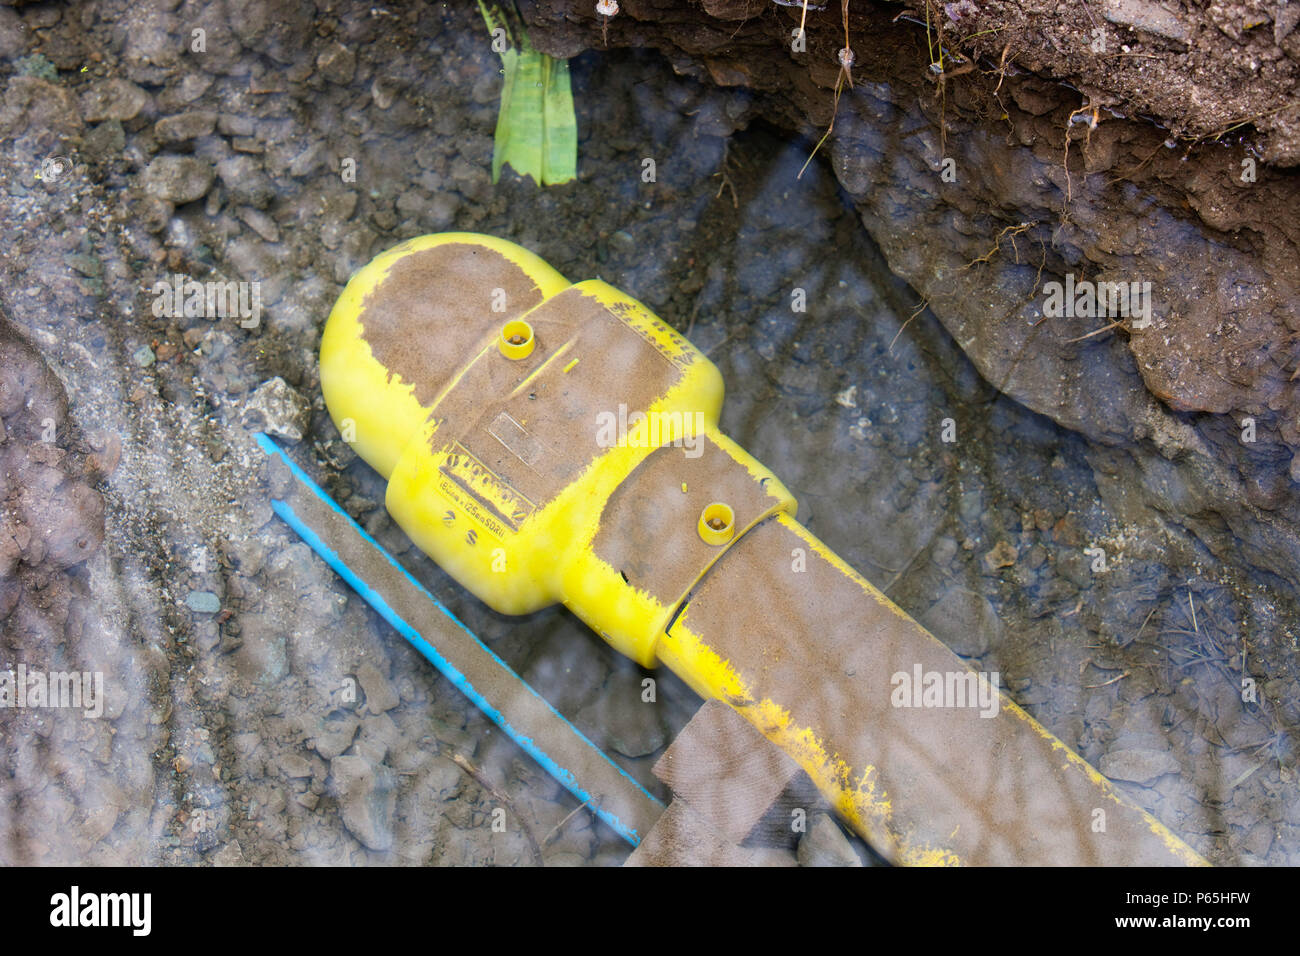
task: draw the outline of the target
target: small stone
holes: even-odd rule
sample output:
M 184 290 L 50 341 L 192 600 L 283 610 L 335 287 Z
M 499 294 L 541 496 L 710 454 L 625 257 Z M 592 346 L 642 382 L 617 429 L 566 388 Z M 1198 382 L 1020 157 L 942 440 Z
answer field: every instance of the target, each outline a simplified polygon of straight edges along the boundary
M 96 126 L 85 136 L 81 153 L 88 161 L 99 163 L 107 162 L 121 155 L 125 147 L 125 134 L 119 121 L 110 120 Z
M 360 723 L 356 718 L 349 716 L 339 720 L 326 721 L 321 729 L 309 743 L 321 757 L 331 760 L 339 756 L 351 746 Z
M 944 10 L 948 17 L 954 22 L 959 22 L 964 18 L 969 18 L 978 16 L 980 12 L 979 8 L 970 0 L 958 0 L 958 2 L 944 4 Z
M 171 144 L 184 142 L 211 134 L 217 121 L 217 113 L 209 111 L 190 111 L 160 119 L 154 126 L 155 135 L 161 143 Z
M 403 216 L 416 216 L 426 207 L 426 201 L 424 195 L 417 189 L 410 189 L 403 192 L 396 201 L 397 212 Z
M 345 826 L 352 835 L 368 848 L 379 851 L 388 850 L 392 844 L 391 824 L 396 796 L 391 771 L 382 765 L 376 766 L 360 756 L 339 756 L 332 761 L 330 767 L 331 780 Z
M 291 779 L 307 778 L 313 774 L 310 762 L 298 754 L 287 754 L 280 757 L 278 764 L 280 771 L 287 777 Z
M 383 762 L 389 752 L 400 748 L 402 740 L 402 732 L 387 713 L 365 717 L 361 723 L 361 732 L 352 749 L 353 754 L 370 755 L 373 762 L 377 764 Z
M 65 263 L 82 275 L 88 277 L 96 277 L 102 275 L 103 267 L 99 259 L 92 255 L 71 253 L 64 256 Z
M 455 763 L 446 757 L 435 755 L 427 764 L 424 775 L 420 782 L 422 787 L 443 799 L 450 799 L 463 784 L 466 778 L 462 769 Z
M 246 116 L 222 113 L 218 119 L 218 130 L 222 135 L 234 137 L 252 137 L 256 128 L 252 119 Z
M 171 89 L 164 94 L 168 102 L 180 105 L 189 104 L 204 94 L 211 86 L 213 82 L 213 77 L 202 73 L 194 72 L 186 72 L 182 78 L 179 87 Z
M 433 195 L 426 212 L 426 216 L 433 227 L 440 229 L 447 227 L 454 221 L 459 205 L 457 199 L 454 195 L 444 192 Z
M 365 695 L 367 708 L 373 714 L 380 714 L 392 709 L 400 704 L 400 699 L 389 680 L 372 664 L 368 662 L 362 664 L 357 670 L 356 676 Z
M 238 843 L 232 841 L 210 855 L 208 859 L 213 866 L 220 867 L 233 867 L 246 866 L 247 862 Z
M 595 701 L 580 713 L 594 726 L 601 727 L 606 736 L 609 747 L 618 753 L 631 758 L 640 758 L 659 751 L 668 740 L 661 715 L 656 706 L 641 699 L 639 685 L 620 678 L 606 686 L 606 692 L 597 697 Z
M 354 77 L 356 68 L 356 58 L 354 53 L 339 43 L 335 42 L 326 47 L 318 56 L 316 62 L 317 68 L 325 78 L 339 85 L 348 85 Z
M 196 613 L 218 613 L 221 608 L 220 598 L 214 593 L 209 591 L 193 591 L 184 599 L 187 606 Z
M 243 679 L 269 686 L 281 681 L 289 672 L 289 661 L 286 637 L 279 624 L 263 615 L 246 614 L 241 617 L 240 640 L 235 655 L 234 665 Z
M 1057 521 L 1052 530 L 1053 540 L 1057 543 L 1069 547 L 1080 547 L 1084 542 L 1084 536 L 1077 522 L 1071 515 L 1065 515 Z
M 384 78 L 377 76 L 373 81 L 371 87 L 371 96 L 377 108 L 385 111 L 391 107 L 395 99 L 396 91 L 392 83 Z
M 58 81 L 58 69 L 44 55 L 37 53 L 32 55 L 18 58 L 15 63 L 19 75 L 35 77 L 52 83 Z
M 132 210 L 136 219 L 148 233 L 158 233 L 166 227 L 172 216 L 175 208 L 173 203 L 155 196 L 141 196 L 133 205 Z
M 1276 8 L 1273 27 L 1274 41 L 1279 47 L 1285 38 L 1291 34 L 1300 23 L 1300 4 L 1291 3 L 1287 5 L 1280 5 Z
M 956 653 L 964 657 L 979 657 L 986 653 L 990 646 L 1001 642 L 1002 624 L 992 604 L 982 595 L 955 585 L 945 590 L 937 602 L 921 615 L 919 622 Z
M 946 567 L 956 555 L 959 545 L 953 537 L 945 535 L 937 538 L 931 552 L 931 562 L 940 567 Z
M 1007 541 L 1001 540 L 991 550 L 984 555 L 983 561 L 986 569 L 991 572 L 1002 568 L 1014 566 L 1018 557 L 1017 549 Z
M 271 435 L 281 437 L 293 442 L 302 441 L 310 422 L 310 405 L 306 399 L 291 387 L 279 376 L 260 385 L 250 396 L 246 402 L 241 420 L 246 427 L 261 430 Z
M 27 28 L 22 19 L 15 11 L 6 7 L 0 7 L 0 58 L 8 58 L 15 57 L 26 48 Z
M 154 364 L 156 357 L 152 349 L 148 345 L 137 348 L 132 354 L 132 360 L 134 364 L 142 368 L 150 366 Z
M 240 154 L 224 159 L 217 164 L 216 172 L 222 184 L 236 202 L 260 208 L 266 207 L 275 196 L 275 187 L 263 169 L 260 162 L 247 154 Z
M 1110 22 L 1185 44 L 1189 42 L 1187 28 L 1177 16 L 1156 4 L 1140 0 L 1107 0 L 1103 10 L 1103 16 Z
M 149 93 L 134 84 L 119 77 L 96 82 L 82 94 L 80 102 L 83 119 L 90 124 L 107 120 L 127 121 L 137 116 L 149 100 Z
M 249 206 L 241 206 L 237 211 L 238 217 L 262 238 L 268 242 L 277 242 L 281 239 L 278 227 L 272 218 L 264 212 Z
M 1102 774 L 1113 780 L 1128 781 L 1147 786 L 1163 775 L 1180 772 L 1180 763 L 1168 752 L 1136 748 L 1117 751 L 1103 755 L 1099 760 L 1098 767 Z
M 13 135 L 20 130 L 40 131 L 62 137 L 79 133 L 83 124 L 75 98 L 63 86 L 32 76 L 15 75 L 10 77 L 0 100 L 0 129 L 6 130 L 6 135 Z M 32 156 L 34 166 L 40 167 L 40 160 Z
M 121 815 L 120 809 L 113 806 L 103 806 L 90 811 L 87 815 L 83 830 L 87 839 L 93 844 L 103 840 L 111 833 Z
M 295 156 L 290 162 L 288 168 L 290 175 L 296 178 L 306 177 L 320 165 L 323 155 L 323 149 L 322 144 L 318 141 L 312 143 Z
M 207 193 L 213 182 L 214 174 L 210 165 L 192 157 L 186 156 L 163 155 L 154 159 L 144 171 L 141 178 L 143 190 L 147 195 L 178 204 L 183 204 L 199 199 Z
M 829 815 L 819 812 L 812 816 L 806 833 L 801 836 L 797 850 L 797 857 L 800 867 L 862 867 L 862 862 L 841 829 Z

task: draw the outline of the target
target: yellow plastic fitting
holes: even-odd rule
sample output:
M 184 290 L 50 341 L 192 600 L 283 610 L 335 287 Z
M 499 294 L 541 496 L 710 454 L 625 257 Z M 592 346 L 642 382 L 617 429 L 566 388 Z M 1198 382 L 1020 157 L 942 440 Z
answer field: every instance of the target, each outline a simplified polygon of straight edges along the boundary
M 518 360 L 528 357 L 533 351 L 536 343 L 532 328 L 527 322 L 520 319 L 516 319 L 506 323 L 502 328 L 498 342 L 499 349 L 502 355 L 511 360 Z
M 698 524 L 698 531 L 701 538 L 705 543 L 716 546 L 726 544 L 734 535 L 734 513 L 726 503 L 715 502 L 709 504 L 701 513 Z
M 635 299 L 598 280 L 571 284 L 531 252 L 491 236 L 452 233 L 416 238 L 380 255 L 352 278 L 327 321 L 321 343 L 321 386 L 331 417 L 358 454 L 388 479 L 386 507 L 414 543 L 487 604 L 502 613 L 523 614 L 562 602 L 619 650 L 645 666 L 655 665 L 657 642 L 689 591 L 745 529 L 778 512 L 795 513 L 795 501 L 776 476 L 716 428 L 724 387 L 718 370 L 699 350 Z M 697 531 L 697 519 L 724 491 L 736 509 L 724 530 Z M 629 552 L 627 541 L 662 539 L 670 528 L 686 529 L 650 554 Z

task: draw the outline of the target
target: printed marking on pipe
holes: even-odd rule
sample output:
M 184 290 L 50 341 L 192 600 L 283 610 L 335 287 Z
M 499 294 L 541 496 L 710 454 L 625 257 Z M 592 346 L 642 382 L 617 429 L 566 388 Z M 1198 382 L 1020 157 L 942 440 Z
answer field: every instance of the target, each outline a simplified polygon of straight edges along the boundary
M 449 493 L 446 483 L 440 481 L 440 489 L 478 519 L 483 521 L 481 509 L 485 509 L 516 533 L 520 525 L 537 510 L 534 503 L 521 494 L 458 442 L 453 442 L 443 450 L 444 458 L 438 470 L 462 490 L 463 494 Z M 469 498 L 478 503 L 479 509 L 473 509 Z M 493 530 L 494 534 L 501 538 L 504 530 Z

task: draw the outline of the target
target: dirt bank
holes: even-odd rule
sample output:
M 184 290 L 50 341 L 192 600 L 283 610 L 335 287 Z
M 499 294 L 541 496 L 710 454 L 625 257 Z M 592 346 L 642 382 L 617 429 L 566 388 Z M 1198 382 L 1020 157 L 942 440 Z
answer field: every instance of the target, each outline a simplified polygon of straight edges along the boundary
M 1300 473 L 1296 371 L 1300 353 L 1300 175 L 1264 162 L 1291 163 L 1296 150 L 1283 104 L 1293 88 L 1295 37 L 1280 14 L 1277 48 L 1260 27 L 1236 40 L 1210 22 L 1221 10 L 1183 12 L 1194 55 L 1150 30 L 1132 33 L 1099 18 L 1115 60 L 1102 63 L 1082 43 L 1092 28 L 1085 5 L 1037 15 L 1037 5 L 997 4 L 966 17 L 949 3 L 941 35 L 898 5 L 853 3 L 847 17 L 853 86 L 836 60 L 846 34 L 839 7 L 808 13 L 805 53 L 790 50 L 801 11 L 768 3 L 631 2 L 604 25 L 573 3 L 526 3 L 540 45 L 556 53 L 623 43 L 661 49 L 682 73 L 763 92 L 762 116 L 816 140 L 836 117 L 827 145 L 835 170 L 893 269 L 916 289 L 992 385 L 1094 441 L 1099 473 L 1136 473 L 1140 490 L 1109 502 L 1119 513 L 1146 512 L 1189 533 L 1214 556 L 1245 560 L 1294 596 L 1299 585 L 1296 488 Z M 1048 316 L 1048 282 L 1150 282 L 1150 322 L 1108 315 Z M 1265 115 L 1257 124 L 1209 137 L 1244 116 Z M 1243 51 L 1256 51 L 1259 70 L 1241 66 Z

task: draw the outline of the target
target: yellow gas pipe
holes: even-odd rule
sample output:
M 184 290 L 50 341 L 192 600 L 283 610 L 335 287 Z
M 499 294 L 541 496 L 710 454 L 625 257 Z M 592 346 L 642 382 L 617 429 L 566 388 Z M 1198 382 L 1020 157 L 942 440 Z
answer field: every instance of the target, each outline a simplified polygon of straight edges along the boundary
M 352 278 L 329 317 L 321 342 L 321 386 L 332 418 L 356 452 L 388 479 L 386 507 L 413 542 L 484 602 L 502 613 L 524 614 L 561 602 L 612 645 L 645 667 L 667 665 L 703 696 L 724 700 L 801 765 L 849 823 L 887 857 L 901 863 L 1200 863 L 1200 857 L 1154 819 L 1122 797 L 1097 772 L 913 621 L 795 520 L 796 501 L 775 475 L 717 429 L 724 384 L 715 365 L 640 303 L 599 280 L 571 284 L 541 259 L 517 245 L 487 236 L 452 233 L 414 238 L 378 256 Z

